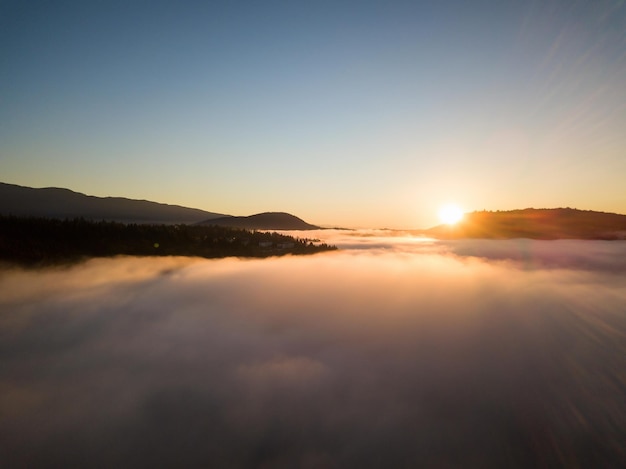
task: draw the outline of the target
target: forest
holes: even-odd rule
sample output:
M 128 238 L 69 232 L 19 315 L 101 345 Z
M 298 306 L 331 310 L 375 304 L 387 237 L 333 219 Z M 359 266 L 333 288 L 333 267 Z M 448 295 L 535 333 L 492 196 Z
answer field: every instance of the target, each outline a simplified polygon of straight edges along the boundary
M 73 219 L 58 219 L 6 216 L 0 214 L 0 260 L 21 265 L 38 266 L 76 262 L 91 257 L 109 257 L 119 255 L 142 256 L 192 256 L 208 258 L 237 257 L 265 257 L 292 254 L 297 255 L 308 254 L 337 249 L 336 247 L 307 238 L 298 238 L 274 232 L 254 231 L 215 226 L 126 224 L 107 221 L 92 221 L 81 218 Z

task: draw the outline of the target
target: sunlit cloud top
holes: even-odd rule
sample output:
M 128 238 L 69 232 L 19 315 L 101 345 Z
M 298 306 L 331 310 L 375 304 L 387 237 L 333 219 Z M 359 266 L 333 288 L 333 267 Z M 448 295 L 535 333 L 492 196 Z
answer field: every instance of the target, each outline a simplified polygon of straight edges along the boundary
M 619 467 L 623 457 L 623 432 L 618 424 L 626 419 L 624 400 L 624 305 L 626 301 L 626 243 L 597 241 L 471 240 L 444 242 L 393 235 L 384 230 L 351 231 L 325 231 L 328 240 L 340 240 L 346 249 L 312 256 L 289 256 L 265 259 L 117 258 L 95 259 L 68 267 L 40 270 L 0 269 L 0 403 L 3 461 L 9 467 L 77 467 L 96 461 L 107 467 L 308 467 L 380 467 L 379 460 L 396 467 L 410 466 L 455 467 L 460 460 L 475 467 L 500 468 L 591 466 Z

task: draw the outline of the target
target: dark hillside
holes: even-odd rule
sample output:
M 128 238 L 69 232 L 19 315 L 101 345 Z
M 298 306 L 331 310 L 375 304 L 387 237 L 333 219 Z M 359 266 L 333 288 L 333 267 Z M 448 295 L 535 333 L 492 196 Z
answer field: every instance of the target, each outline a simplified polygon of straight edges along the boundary
M 206 220 L 200 223 L 202 225 L 210 225 L 225 226 L 249 229 L 266 230 L 306 230 L 319 229 L 318 226 L 312 225 L 293 215 L 282 212 L 267 212 L 243 217 L 226 217 Z
M 141 200 L 136 200 L 118 197 L 101 197 L 91 196 L 61 188 L 33 188 L 4 183 L 0 183 L 0 215 L 7 215 L 67 219 L 76 218 L 116 221 L 128 223 L 162 223 L 166 224 L 195 223 L 202 220 L 225 217 L 225 215 L 202 210 Z
M 34 266 L 74 262 L 85 258 L 121 255 L 144 256 L 190 256 L 210 258 L 232 257 L 264 257 L 291 254 L 308 254 L 335 249 L 329 245 L 271 232 L 253 232 L 246 230 L 214 226 L 125 224 L 114 222 L 94 222 L 83 219 L 63 220 L 55 219 L 7 217 L 0 215 L 0 261 Z

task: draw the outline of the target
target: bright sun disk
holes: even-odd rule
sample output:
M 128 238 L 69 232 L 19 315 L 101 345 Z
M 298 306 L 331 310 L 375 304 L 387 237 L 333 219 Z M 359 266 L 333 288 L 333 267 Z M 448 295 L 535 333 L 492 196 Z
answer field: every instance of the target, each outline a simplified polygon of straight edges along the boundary
M 463 217 L 463 213 L 462 209 L 458 206 L 453 204 L 448 204 L 441 207 L 438 213 L 441 222 L 449 225 L 453 225 L 459 222 Z

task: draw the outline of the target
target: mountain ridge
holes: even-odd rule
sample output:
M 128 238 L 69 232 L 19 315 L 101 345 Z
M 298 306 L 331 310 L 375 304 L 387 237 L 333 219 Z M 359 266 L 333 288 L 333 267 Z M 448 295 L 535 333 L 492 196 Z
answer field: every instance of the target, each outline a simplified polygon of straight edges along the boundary
M 146 224 L 154 223 L 173 224 L 193 223 L 210 218 L 219 218 L 227 215 L 193 208 L 123 197 L 101 197 L 84 194 L 70 189 L 57 187 L 35 188 L 5 183 L 0 183 L 0 213 L 7 215 L 58 218 L 80 218 Z
M 57 187 L 35 188 L 0 182 L 0 215 L 10 215 L 20 217 L 40 217 L 58 219 L 83 218 L 89 220 L 97 220 L 141 224 L 199 224 L 231 227 L 235 228 L 269 230 L 306 230 L 317 229 L 320 227 L 308 223 L 296 216 L 285 212 L 268 212 L 247 216 L 235 216 L 175 205 L 121 197 L 101 197 L 84 194 L 70 189 Z

